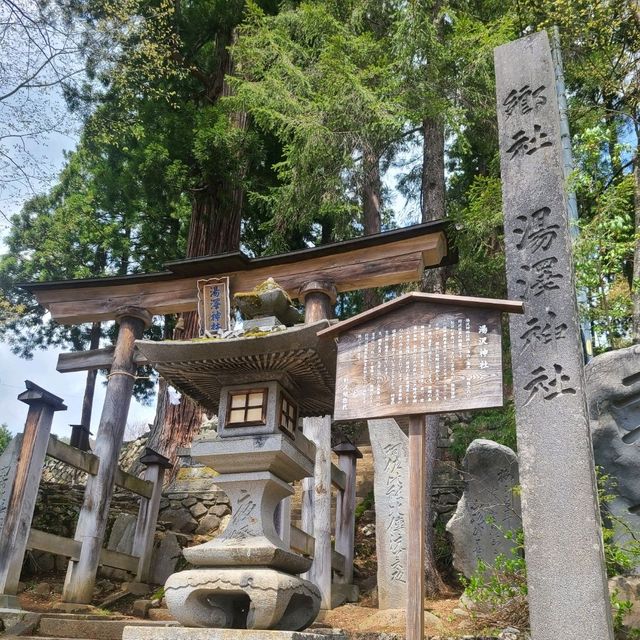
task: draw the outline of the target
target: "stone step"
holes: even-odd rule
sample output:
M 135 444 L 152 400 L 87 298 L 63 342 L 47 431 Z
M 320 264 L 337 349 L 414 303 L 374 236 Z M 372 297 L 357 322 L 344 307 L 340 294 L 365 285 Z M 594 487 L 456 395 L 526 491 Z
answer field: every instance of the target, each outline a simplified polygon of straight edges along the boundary
M 165 628 L 169 626 L 175 626 L 177 622 L 156 622 L 131 619 L 103 620 L 97 620 L 67 619 L 55 617 L 43 617 L 40 621 L 37 632 L 40 638 L 44 637 L 101 640 L 121 640 L 123 631 L 126 626 L 132 626 Z

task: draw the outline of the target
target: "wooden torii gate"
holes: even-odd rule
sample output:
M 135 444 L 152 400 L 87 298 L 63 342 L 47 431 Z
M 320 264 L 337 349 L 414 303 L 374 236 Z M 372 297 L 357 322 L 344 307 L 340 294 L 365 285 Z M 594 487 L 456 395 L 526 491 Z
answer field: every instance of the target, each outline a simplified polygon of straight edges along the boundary
M 82 545 L 80 557 L 70 561 L 63 596 L 65 602 L 90 603 L 105 535 L 118 455 L 122 444 L 137 366 L 145 363 L 134 347 L 153 315 L 189 312 L 197 309 L 197 281 L 204 278 L 228 276 L 231 296 L 236 292 L 249 290 L 272 276 L 293 299 L 307 300 L 307 315 L 313 315 L 315 309 L 326 312 L 334 293 L 386 286 L 421 280 L 425 268 L 433 268 L 454 262 L 456 254 L 448 249 L 445 221 L 434 221 L 401 229 L 280 255 L 252 259 L 240 252 L 169 262 L 163 272 L 103 278 L 22 284 L 59 323 L 70 324 L 114 320 L 120 325 L 116 344 L 113 348 L 63 354 L 59 358 L 57 370 L 63 372 L 102 368 L 110 369 L 105 399 L 96 438 L 96 453 L 101 461 L 97 474 L 89 478 L 75 536 Z

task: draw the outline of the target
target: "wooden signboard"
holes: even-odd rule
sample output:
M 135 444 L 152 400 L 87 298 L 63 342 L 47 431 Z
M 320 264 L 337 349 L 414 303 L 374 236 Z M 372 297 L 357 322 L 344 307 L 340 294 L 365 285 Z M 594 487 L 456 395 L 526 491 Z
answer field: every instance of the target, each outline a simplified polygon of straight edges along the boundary
M 338 342 L 334 420 L 350 420 L 409 415 L 408 471 L 408 510 L 406 523 L 407 555 L 407 640 L 423 640 L 424 632 L 425 462 L 426 414 L 502 406 L 501 315 L 503 311 L 523 313 L 523 304 L 519 302 L 420 293 L 414 291 L 321 331 L 317 335 L 334 336 Z
M 522 302 L 411 292 L 321 331 L 319 335 L 334 335 L 338 344 L 334 419 L 350 420 L 436 413 L 494 407 L 503 405 L 502 377 L 501 312 L 523 313 Z
M 347 420 L 442 412 L 501 406 L 503 402 L 502 379 L 501 314 L 499 310 L 434 304 L 416 300 L 409 305 L 390 311 L 381 318 L 373 318 L 341 334 L 338 341 L 335 420 Z

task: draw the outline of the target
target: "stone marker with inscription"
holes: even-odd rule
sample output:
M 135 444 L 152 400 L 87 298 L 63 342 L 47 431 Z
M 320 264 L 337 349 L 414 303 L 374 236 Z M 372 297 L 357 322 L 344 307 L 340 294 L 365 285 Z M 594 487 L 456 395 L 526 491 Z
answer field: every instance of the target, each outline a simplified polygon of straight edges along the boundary
M 521 529 L 520 499 L 514 489 L 519 484 L 517 455 L 510 448 L 490 440 L 476 439 L 469 446 L 463 460 L 463 470 L 465 485 L 462 497 L 453 516 L 447 524 L 446 529 L 452 536 L 454 551 L 454 567 L 468 578 L 476 571 L 479 560 L 491 566 L 500 554 L 510 559 L 516 543 L 504 536 L 507 532 Z
M 583 358 L 579 331 L 560 135 L 560 123 L 554 69 L 547 32 L 539 32 L 495 49 L 496 82 L 508 285 L 509 297 L 525 302 L 525 315 L 511 317 L 510 326 L 522 498 L 529 590 L 530 619 L 533 640 L 581 640 L 588 638 L 607 640 L 613 637 L 594 470 L 584 389 Z
M 405 609 L 407 602 L 406 584 L 407 578 L 406 520 L 407 512 L 407 479 L 408 437 L 393 418 L 368 420 L 368 426 L 374 462 L 374 484 L 375 504 L 378 604 L 378 609 Z

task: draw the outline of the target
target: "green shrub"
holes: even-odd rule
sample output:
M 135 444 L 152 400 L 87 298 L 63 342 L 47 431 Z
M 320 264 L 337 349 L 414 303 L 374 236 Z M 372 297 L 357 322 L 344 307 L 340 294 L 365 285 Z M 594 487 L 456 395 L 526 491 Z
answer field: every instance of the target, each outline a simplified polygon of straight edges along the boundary
M 516 437 L 515 411 L 513 402 L 508 402 L 504 407 L 476 412 L 469 423 L 456 423 L 452 425 L 452 433 L 451 452 L 458 463 L 462 460 L 470 443 L 476 438 L 486 438 L 509 447 L 515 451 L 517 450 Z

